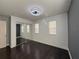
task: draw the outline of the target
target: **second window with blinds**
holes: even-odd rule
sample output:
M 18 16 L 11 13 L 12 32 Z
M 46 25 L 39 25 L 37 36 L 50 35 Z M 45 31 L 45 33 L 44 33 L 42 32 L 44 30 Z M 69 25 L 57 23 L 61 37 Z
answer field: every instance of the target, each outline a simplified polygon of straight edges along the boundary
M 56 35 L 56 21 L 51 21 L 47 24 L 49 24 L 49 34 L 50 34 Z
M 39 23 L 35 24 L 35 33 L 39 33 L 39 24 L 37 24 Z

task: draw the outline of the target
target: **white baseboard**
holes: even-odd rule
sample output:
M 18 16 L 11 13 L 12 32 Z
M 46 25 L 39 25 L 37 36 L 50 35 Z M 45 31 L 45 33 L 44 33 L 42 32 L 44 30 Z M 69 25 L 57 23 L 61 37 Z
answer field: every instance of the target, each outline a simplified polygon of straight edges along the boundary
M 69 49 L 68 51 L 70 58 L 71 59 L 72 59 L 72 56 Z

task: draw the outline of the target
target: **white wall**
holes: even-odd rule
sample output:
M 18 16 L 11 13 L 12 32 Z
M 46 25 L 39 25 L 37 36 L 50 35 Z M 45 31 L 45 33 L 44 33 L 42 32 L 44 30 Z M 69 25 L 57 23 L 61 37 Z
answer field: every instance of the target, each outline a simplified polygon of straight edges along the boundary
M 67 17 L 67 13 L 64 13 L 62 14 L 50 17 L 36 21 L 32 26 L 32 33 L 33 31 L 32 36 L 32 40 L 36 41 L 47 44 L 53 46 L 60 47 L 58 48 L 68 49 L 68 26 L 67 19 L 68 21 Z M 56 21 L 57 30 L 56 28 L 56 30 L 57 34 L 55 35 L 53 35 L 49 34 L 48 25 L 49 20 L 50 21 Z M 34 29 L 34 25 L 35 23 L 39 23 L 40 29 L 40 33 L 39 34 L 33 33 L 35 32 Z
M 68 50 L 68 17 L 67 13 L 63 13 L 65 14 L 58 15 L 56 18 L 57 24 L 57 28 L 56 33 L 57 31 L 57 38 L 56 36 L 57 41 L 56 39 L 56 45 L 61 48 L 63 48 Z
M 68 49 L 68 23 L 67 19 L 68 21 L 67 17 L 67 13 L 64 13 L 62 14 L 50 17 L 43 19 L 35 21 L 37 22 L 32 23 L 31 21 L 16 17 L 12 16 L 11 17 L 11 47 L 15 47 L 16 45 L 16 23 L 22 23 L 26 24 L 24 23 L 28 24 L 32 24 L 32 37 L 31 39 L 28 35 L 30 34 L 27 35 L 26 30 L 25 33 L 21 34 L 27 39 L 29 37 L 29 39 L 39 42 L 53 46 L 55 46 L 61 48 L 69 50 Z M 50 21 L 56 21 L 56 35 L 53 35 L 49 34 L 48 23 Z M 35 32 L 34 29 L 34 25 L 35 23 L 39 23 L 40 29 L 40 33 L 39 34 L 33 33 Z
M 15 47 L 16 45 L 16 25 L 17 23 L 21 23 L 24 24 L 22 23 L 27 24 L 32 24 L 32 22 L 28 20 L 17 17 L 13 16 L 11 16 L 11 48 Z

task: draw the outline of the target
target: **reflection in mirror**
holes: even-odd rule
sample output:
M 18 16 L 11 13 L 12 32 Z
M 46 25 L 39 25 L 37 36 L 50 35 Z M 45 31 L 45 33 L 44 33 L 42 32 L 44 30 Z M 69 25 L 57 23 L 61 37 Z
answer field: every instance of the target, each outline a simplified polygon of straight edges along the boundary
M 18 45 L 23 43 L 27 41 L 27 39 L 30 39 L 31 38 L 31 34 L 30 30 L 31 32 L 30 28 L 30 24 L 24 24 L 20 23 L 22 24 L 16 24 L 16 35 L 17 33 L 16 40 L 16 44 Z
M 27 25 L 27 33 L 31 32 L 30 31 L 30 25 Z

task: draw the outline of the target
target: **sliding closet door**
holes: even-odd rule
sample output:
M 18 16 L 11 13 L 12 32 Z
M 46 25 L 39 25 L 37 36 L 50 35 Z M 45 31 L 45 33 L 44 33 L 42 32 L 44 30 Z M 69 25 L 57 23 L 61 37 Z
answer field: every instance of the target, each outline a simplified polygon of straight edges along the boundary
M 0 21 L 0 48 L 2 48 L 6 47 L 6 21 Z

